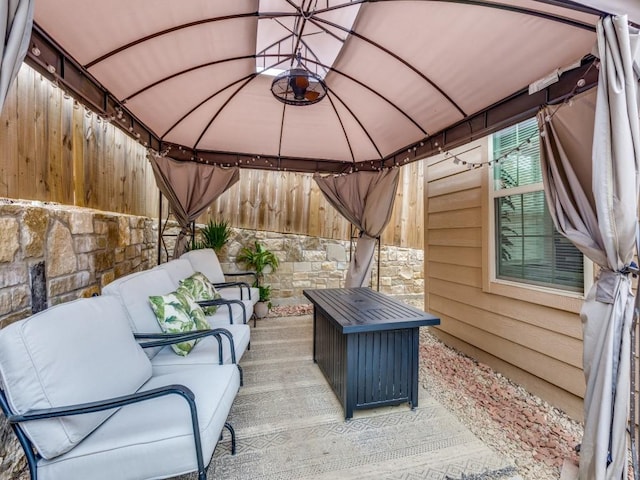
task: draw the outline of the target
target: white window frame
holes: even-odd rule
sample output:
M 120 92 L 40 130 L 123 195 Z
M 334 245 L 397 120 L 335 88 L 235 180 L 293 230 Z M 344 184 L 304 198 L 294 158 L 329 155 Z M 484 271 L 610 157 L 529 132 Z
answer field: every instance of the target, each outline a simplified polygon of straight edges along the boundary
M 485 231 L 483 235 L 483 265 L 484 269 L 483 280 L 483 291 L 573 312 L 578 313 L 586 294 L 593 284 L 594 274 L 593 263 L 583 254 L 584 270 L 583 292 L 574 292 L 557 287 L 539 285 L 497 278 L 496 268 L 495 207 L 495 199 L 504 196 L 504 190 L 494 190 L 493 166 L 490 164 L 482 178 L 483 199 L 483 211 Z M 543 186 L 540 182 L 508 189 L 509 194 L 520 194 L 543 190 Z M 486 138 L 486 150 L 487 158 L 491 160 L 493 153 L 493 136 L 489 134 Z

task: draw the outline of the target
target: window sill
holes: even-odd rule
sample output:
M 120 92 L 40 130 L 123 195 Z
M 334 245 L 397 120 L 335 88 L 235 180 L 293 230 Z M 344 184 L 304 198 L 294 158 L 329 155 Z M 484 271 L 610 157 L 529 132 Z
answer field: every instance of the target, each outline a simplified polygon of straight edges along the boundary
M 503 280 L 490 280 L 486 279 L 483 283 L 483 291 L 491 294 L 498 295 L 545 306 L 578 314 L 580 312 L 584 299 L 584 294 L 580 293 L 557 289 Z

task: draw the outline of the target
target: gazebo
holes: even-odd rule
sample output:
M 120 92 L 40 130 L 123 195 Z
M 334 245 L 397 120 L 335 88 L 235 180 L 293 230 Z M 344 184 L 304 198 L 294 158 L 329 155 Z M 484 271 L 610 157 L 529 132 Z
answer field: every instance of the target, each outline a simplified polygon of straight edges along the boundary
M 12 1 L 4 11 L 6 30 L 0 78 L 0 106 L 23 60 L 83 105 L 148 149 L 160 188 L 171 201 L 182 225 L 194 220 L 208 205 L 186 205 L 170 175 L 157 164 L 190 165 L 192 179 L 210 172 L 217 185 L 211 201 L 246 171 L 313 173 L 328 202 L 358 228 L 360 237 L 346 286 L 363 286 L 370 270 L 375 244 L 390 217 L 399 169 L 415 162 L 435 157 L 432 181 L 458 188 L 458 174 L 497 165 L 495 158 L 469 155 L 464 146 L 537 115 L 541 141 L 542 179 L 549 212 L 558 231 L 602 269 L 591 291 L 583 290 L 585 392 L 566 386 L 574 401 L 584 395 L 586 428 L 581 460 L 581 478 L 620 478 L 626 468 L 626 437 L 633 303 L 630 284 L 637 218 L 637 169 L 640 162 L 637 101 L 640 7 L 633 1 L 504 0 L 386 1 L 245 0 L 236 2 L 86 2 L 75 0 Z M 524 295 L 484 277 L 465 283 L 486 295 L 503 295 L 522 300 Z M 487 214 L 478 225 L 463 224 L 483 231 L 459 246 L 485 249 L 491 220 Z M 443 290 L 451 276 L 436 272 L 424 294 L 446 298 Z M 462 267 L 492 271 L 484 250 Z M 443 338 L 475 347 L 466 335 L 445 330 Z M 503 157 L 521 151 L 533 137 L 521 137 Z M 556 298 L 540 304 L 577 314 Z M 479 209 L 488 202 L 469 195 L 464 201 Z M 477 191 L 488 188 L 488 178 L 471 182 Z M 434 252 L 444 244 L 424 241 Z M 527 368 L 519 364 L 512 371 L 516 377 Z M 489 310 L 480 298 L 473 307 Z M 488 346 L 478 347 L 496 357 Z

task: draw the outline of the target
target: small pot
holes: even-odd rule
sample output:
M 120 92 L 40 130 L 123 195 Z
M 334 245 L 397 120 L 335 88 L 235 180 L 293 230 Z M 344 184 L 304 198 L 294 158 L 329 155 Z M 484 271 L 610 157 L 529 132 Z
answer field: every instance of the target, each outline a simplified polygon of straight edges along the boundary
M 257 318 L 261 318 L 265 317 L 268 313 L 269 312 L 268 303 L 266 302 L 257 302 L 254 307 L 254 312 Z

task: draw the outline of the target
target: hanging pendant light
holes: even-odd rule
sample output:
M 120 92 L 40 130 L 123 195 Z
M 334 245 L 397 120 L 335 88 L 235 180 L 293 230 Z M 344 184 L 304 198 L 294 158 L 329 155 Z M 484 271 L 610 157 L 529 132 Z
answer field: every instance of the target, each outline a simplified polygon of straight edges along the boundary
M 273 95 L 280 101 L 286 104 L 302 106 L 316 103 L 323 99 L 327 93 L 327 88 L 323 81 L 320 77 L 309 71 L 302 65 L 300 51 L 297 55 L 298 66 L 286 71 L 274 78 L 271 88 Z

